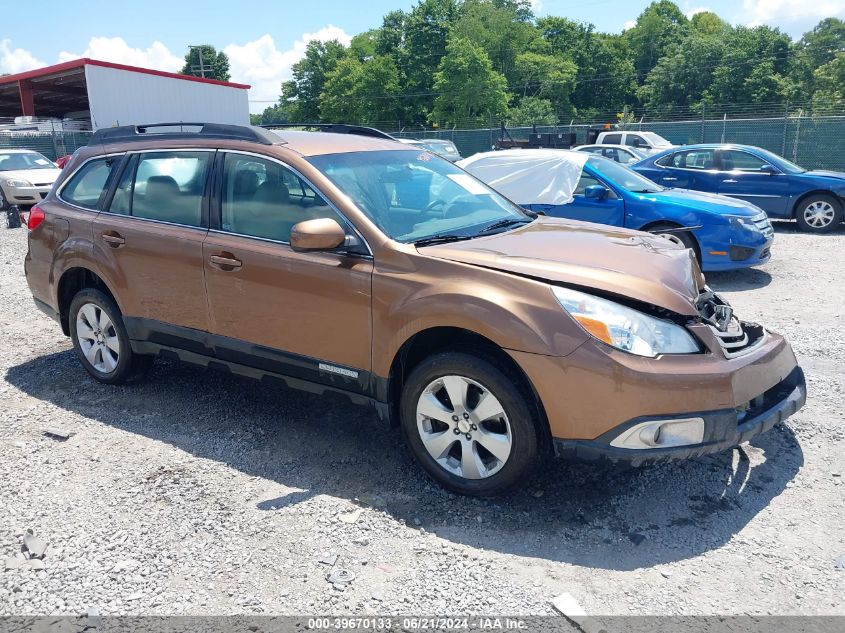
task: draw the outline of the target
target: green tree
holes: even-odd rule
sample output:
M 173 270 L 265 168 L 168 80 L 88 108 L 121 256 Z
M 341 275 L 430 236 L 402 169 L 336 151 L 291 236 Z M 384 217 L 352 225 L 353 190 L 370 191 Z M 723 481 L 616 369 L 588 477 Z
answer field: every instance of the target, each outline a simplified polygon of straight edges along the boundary
M 507 83 L 503 75 L 493 69 L 490 59 L 482 47 L 467 39 L 455 38 L 450 40 L 447 46 L 447 53 L 442 59 L 434 76 L 434 89 L 437 94 L 430 117 L 431 122 L 442 122 L 449 125 L 464 125 L 483 124 L 501 119 L 506 113 L 508 102 Z
M 664 56 L 668 53 L 670 48 L 682 40 L 689 31 L 689 21 L 677 5 L 668 0 L 660 0 L 651 4 L 638 16 L 635 26 L 625 32 L 631 51 L 633 64 L 640 78 L 645 78 Z
M 379 29 L 371 29 L 353 37 L 350 43 L 349 49 L 349 53 L 361 61 L 366 61 L 372 58 L 377 54 L 377 50 L 379 33 Z
M 737 27 L 724 33 L 717 38 L 723 42 L 723 53 L 720 62 L 713 72 L 712 84 L 706 91 L 706 100 L 711 103 L 758 103 L 780 101 L 787 99 L 789 85 L 786 77 L 788 70 L 791 41 L 787 35 L 772 27 L 760 26 L 755 28 Z
M 365 63 L 352 56 L 345 58 L 328 74 L 319 101 L 321 116 L 328 121 L 381 125 L 400 122 L 401 112 L 397 97 L 400 90 L 399 72 L 394 62 L 389 56 L 377 56 Z
M 185 56 L 185 64 L 181 70 L 181 74 L 208 78 L 223 81 L 229 81 L 230 77 L 228 56 L 222 51 L 218 52 L 213 45 L 204 44 L 190 47 L 189 51 Z
M 832 60 L 816 69 L 814 73 L 814 81 L 816 88 L 813 98 L 813 108 L 815 113 L 823 113 L 840 109 L 845 95 L 845 53 L 839 52 Z
M 537 37 L 537 29 L 522 17 L 524 8 L 520 3 L 491 0 L 464 0 L 457 19 L 450 29 L 453 36 L 468 39 L 482 46 L 490 58 L 494 68 L 503 74 L 510 81 L 514 80 L 513 71 L 516 56 L 527 49 L 530 42 Z
M 838 51 L 845 50 L 845 22 L 837 18 L 828 18 L 821 21 L 810 31 L 806 32 L 796 44 L 790 71 L 790 75 L 793 85 L 793 96 L 798 99 L 806 99 L 813 94 L 816 89 L 815 80 L 815 71 L 835 59 Z
M 514 65 L 514 82 L 512 87 L 519 90 L 522 97 L 536 97 L 548 101 L 552 106 L 554 112 L 561 116 L 570 115 L 574 113 L 570 97 L 574 88 L 577 68 L 574 62 L 558 57 L 528 52 L 517 55 Z
M 434 99 L 432 93 L 434 75 L 447 49 L 448 36 L 450 28 L 458 14 L 458 5 L 456 0 L 421 0 L 406 17 L 403 23 L 403 40 L 399 61 L 399 65 L 405 81 L 406 92 L 412 96 L 406 103 L 412 117 L 423 117 L 432 107 Z
M 582 113 L 589 111 L 614 111 L 633 98 L 636 86 L 634 69 L 625 40 L 618 36 L 610 36 L 595 33 L 593 25 L 582 23 L 559 17 L 548 17 L 538 20 L 537 25 L 542 37 L 541 41 L 546 43 L 545 53 L 573 62 L 578 69 L 571 101 L 575 108 Z M 536 53 L 544 50 L 534 42 L 532 47 Z
M 700 35 L 709 36 L 715 36 L 723 33 L 731 29 L 730 24 L 721 19 L 718 15 L 710 11 L 700 11 L 692 16 L 690 20 L 690 27 L 692 32 Z
M 507 118 L 509 126 L 529 126 L 534 124 L 553 125 L 559 120 L 551 100 L 534 97 L 525 97 L 521 99 L 517 105 L 509 110 Z
M 346 49 L 341 43 L 335 40 L 324 42 L 315 40 L 307 44 L 304 57 L 292 67 L 293 79 L 282 84 L 282 90 L 281 103 L 288 104 L 291 122 L 315 122 L 320 121 L 319 99 L 328 73 L 332 71 L 346 54 Z

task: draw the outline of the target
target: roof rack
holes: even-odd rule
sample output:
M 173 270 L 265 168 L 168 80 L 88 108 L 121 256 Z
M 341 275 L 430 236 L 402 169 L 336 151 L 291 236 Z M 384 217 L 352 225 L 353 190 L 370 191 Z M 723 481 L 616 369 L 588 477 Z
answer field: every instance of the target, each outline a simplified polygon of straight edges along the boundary
M 322 132 L 344 134 L 351 134 L 393 140 L 397 139 L 389 134 L 378 129 L 371 127 L 347 124 L 317 123 L 285 123 L 283 124 L 265 124 L 260 127 L 267 129 L 288 129 L 297 128 L 305 130 L 314 129 Z
M 92 136 L 89 145 L 103 144 L 113 142 L 139 141 L 148 140 L 152 138 L 165 140 L 172 139 L 197 138 L 240 140 L 259 143 L 264 145 L 285 144 L 284 140 L 277 135 L 259 127 L 199 122 L 168 122 L 129 126 L 122 126 L 98 129 Z M 185 131 L 185 128 L 200 128 L 196 131 Z M 166 131 L 152 131 L 159 128 L 165 128 Z M 178 128 L 178 130 L 167 130 L 166 128 Z

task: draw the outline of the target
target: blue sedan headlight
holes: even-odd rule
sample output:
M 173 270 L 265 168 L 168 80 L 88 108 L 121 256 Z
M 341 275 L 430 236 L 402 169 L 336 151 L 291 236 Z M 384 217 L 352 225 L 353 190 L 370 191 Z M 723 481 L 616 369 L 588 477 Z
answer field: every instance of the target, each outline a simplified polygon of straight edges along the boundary
M 759 219 L 757 217 L 741 216 L 728 216 L 732 228 L 740 230 L 746 230 L 756 232 L 762 232 L 761 228 L 759 225 L 760 221 L 765 219 L 765 216 Z

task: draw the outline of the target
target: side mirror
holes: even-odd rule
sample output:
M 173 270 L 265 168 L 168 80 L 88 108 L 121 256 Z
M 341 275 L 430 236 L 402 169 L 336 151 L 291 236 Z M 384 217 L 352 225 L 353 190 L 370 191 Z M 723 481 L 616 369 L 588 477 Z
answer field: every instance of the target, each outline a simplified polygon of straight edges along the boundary
M 296 251 L 314 251 L 331 250 L 339 247 L 344 244 L 346 237 L 345 230 L 332 218 L 318 218 L 297 223 L 291 228 L 290 242 L 291 248 Z
M 593 185 L 585 188 L 584 193 L 585 198 L 589 199 L 593 199 L 602 200 L 606 198 L 608 194 L 608 189 L 601 185 Z
M 766 174 L 771 175 L 775 175 L 778 173 L 776 169 L 771 165 L 769 164 L 765 164 L 760 168 L 760 172 Z

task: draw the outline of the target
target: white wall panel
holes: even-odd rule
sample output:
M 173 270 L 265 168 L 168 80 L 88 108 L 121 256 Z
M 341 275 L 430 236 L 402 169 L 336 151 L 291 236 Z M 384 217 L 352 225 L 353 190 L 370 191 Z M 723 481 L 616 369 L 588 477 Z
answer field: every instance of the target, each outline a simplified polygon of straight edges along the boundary
M 248 91 L 244 89 L 91 65 L 85 67 L 93 129 L 120 125 L 130 125 L 161 122 L 207 122 L 249 125 Z

